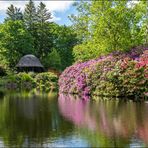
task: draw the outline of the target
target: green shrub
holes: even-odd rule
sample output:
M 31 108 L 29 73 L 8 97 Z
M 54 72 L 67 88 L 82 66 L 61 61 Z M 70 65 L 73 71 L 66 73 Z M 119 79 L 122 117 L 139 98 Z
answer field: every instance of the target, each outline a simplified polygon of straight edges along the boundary
M 8 89 L 21 90 L 19 89 L 24 90 L 30 90 L 34 88 L 36 88 L 40 91 L 45 91 L 56 90 L 57 88 L 57 84 L 58 78 L 56 74 L 50 72 L 46 72 L 37 74 L 32 72 L 28 73 L 22 72 L 21 73 L 15 74 L 11 74 L 4 77 L 2 78 L 4 79 L 0 79 L 0 86 L 4 87 L 4 86 Z
M 108 81 L 114 85 L 114 88 L 118 88 L 116 89 L 120 90 L 118 94 L 120 96 L 135 96 L 139 97 L 143 96 L 147 91 L 148 93 L 148 80 L 146 76 L 146 70 L 148 69 L 147 65 L 146 67 L 142 67 L 136 68 L 136 66 L 138 62 L 133 60 L 128 60 L 130 61 L 127 61 L 126 65 L 127 66 L 122 68 L 123 62 L 121 62 L 119 61 L 116 65 L 116 66 L 113 70 L 108 73 Z
M 10 75 L 4 78 L 7 80 L 6 83 L 6 87 L 10 89 L 20 89 L 29 90 L 35 87 L 36 86 L 36 82 L 35 81 L 31 76 L 32 75 L 22 72 L 24 73 L 19 73 L 15 75 L 13 74 L 14 75 Z
M 56 49 L 52 49 L 51 53 L 48 54 L 42 61 L 42 62 L 46 68 L 50 68 L 48 67 L 53 68 L 55 69 L 58 70 L 61 68 L 61 59 L 60 55 L 57 51 Z
M 37 74 L 38 73 L 32 72 L 27 73 L 33 78 L 35 78 Z
M 45 73 L 40 73 L 36 75 L 35 79 L 37 84 L 37 88 L 41 90 L 49 91 L 50 90 L 55 90 L 57 87 L 57 83 L 58 79 L 57 75 L 54 74 L 50 72 L 43 72 Z

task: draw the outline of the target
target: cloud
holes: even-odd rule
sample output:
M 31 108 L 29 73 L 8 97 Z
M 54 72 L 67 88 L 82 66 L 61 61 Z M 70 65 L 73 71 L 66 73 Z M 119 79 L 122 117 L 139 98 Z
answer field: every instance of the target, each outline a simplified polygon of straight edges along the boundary
M 62 19 L 60 17 L 56 17 L 54 11 L 51 16 L 53 18 L 49 20 L 52 22 L 55 21 L 53 22 L 59 21 Z
M 58 21 L 61 20 L 60 18 L 55 16 L 55 12 L 62 12 L 68 10 L 74 1 L 43 1 L 41 0 L 41 1 L 34 1 L 36 6 L 42 1 L 44 4 L 46 4 L 47 9 L 49 9 L 49 11 L 52 13 L 52 17 L 53 17 L 52 21 Z M 22 9 L 21 10 L 24 10 L 25 6 L 28 3 L 28 1 L 0 1 L 0 14 L 4 16 L 6 15 L 6 11 L 7 9 L 12 4 L 15 6 Z
M 128 8 L 132 8 L 137 4 L 140 2 L 137 0 L 132 0 L 128 2 L 127 6 Z

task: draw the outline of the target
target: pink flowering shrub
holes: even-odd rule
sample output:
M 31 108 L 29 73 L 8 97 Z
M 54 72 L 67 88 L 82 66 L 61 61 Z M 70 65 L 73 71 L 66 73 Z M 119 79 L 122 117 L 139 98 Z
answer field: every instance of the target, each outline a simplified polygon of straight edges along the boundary
M 148 85 L 148 48 L 146 47 L 136 47 L 138 48 L 134 48 L 130 51 L 125 53 L 116 51 L 106 56 L 102 56 L 97 59 L 95 59 L 80 63 L 76 63 L 73 65 L 67 68 L 61 75 L 59 79 L 59 89 L 60 93 L 79 94 L 83 99 L 90 98 L 87 96 L 92 96 L 96 95 L 103 96 L 130 96 L 134 97 L 138 96 L 141 97 L 148 93 L 148 89 L 147 91 Z

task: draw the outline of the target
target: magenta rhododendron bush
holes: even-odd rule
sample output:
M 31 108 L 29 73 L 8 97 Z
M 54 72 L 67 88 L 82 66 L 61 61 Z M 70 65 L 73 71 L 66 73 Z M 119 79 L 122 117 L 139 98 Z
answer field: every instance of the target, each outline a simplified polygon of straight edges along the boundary
M 122 97 L 129 96 L 142 98 L 146 96 L 147 96 L 148 90 L 148 47 L 142 46 L 140 47 L 134 48 L 130 51 L 125 53 L 126 52 L 121 52 L 117 51 L 105 56 L 102 56 L 97 59 L 90 60 L 85 62 L 76 63 L 66 69 L 65 70 L 61 75 L 59 81 L 59 88 L 61 93 L 78 94 L 84 99 L 86 99 L 90 97 L 91 96 L 109 96 Z

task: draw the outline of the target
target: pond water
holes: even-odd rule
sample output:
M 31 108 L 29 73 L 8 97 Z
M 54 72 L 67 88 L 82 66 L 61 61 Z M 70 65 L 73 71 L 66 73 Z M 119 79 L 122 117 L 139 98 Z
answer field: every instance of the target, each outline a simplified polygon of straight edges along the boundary
M 105 147 L 114 146 L 118 147 L 124 146 L 131 147 L 144 146 L 148 145 L 148 103 L 146 102 L 138 103 L 130 101 L 101 100 L 96 102 L 88 101 L 84 101 L 77 97 L 61 95 L 58 98 L 56 94 L 40 95 L 25 95 L 19 94 L 11 95 L 7 95 L 1 96 L 0 101 L 0 147 L 8 146 L 9 147 L 65 147 Z

